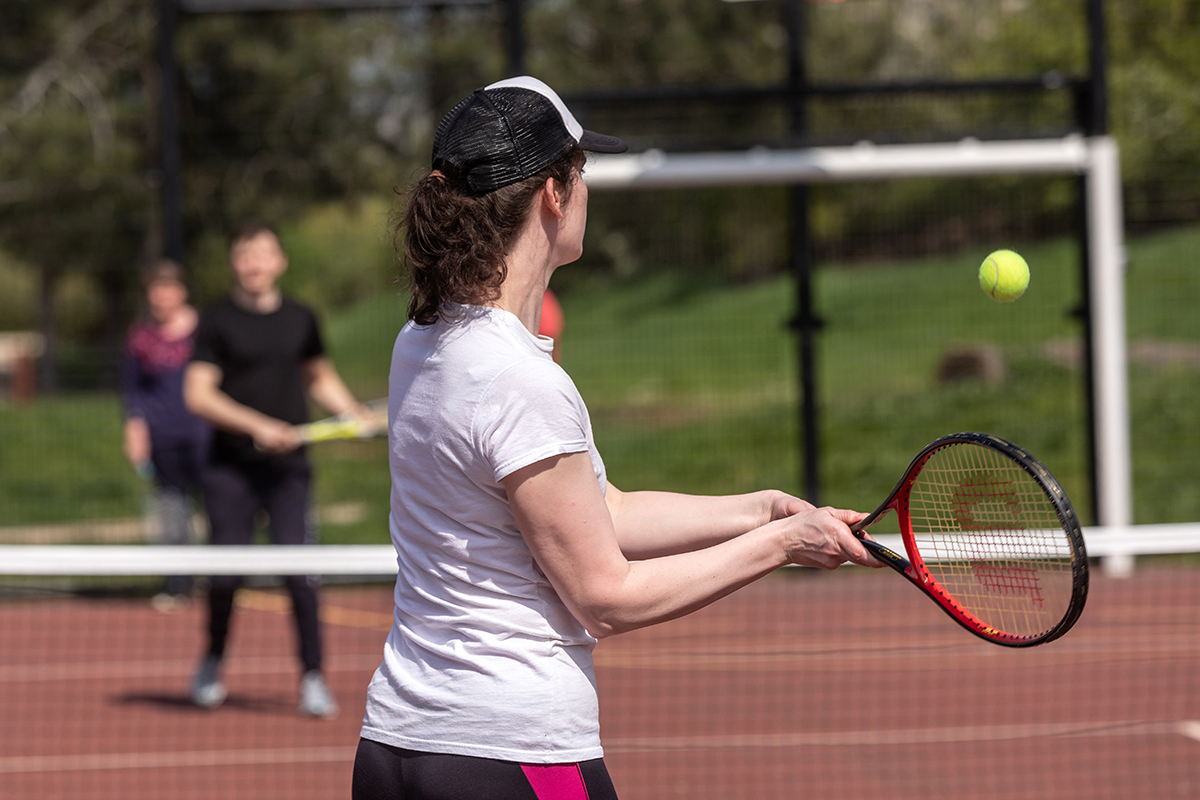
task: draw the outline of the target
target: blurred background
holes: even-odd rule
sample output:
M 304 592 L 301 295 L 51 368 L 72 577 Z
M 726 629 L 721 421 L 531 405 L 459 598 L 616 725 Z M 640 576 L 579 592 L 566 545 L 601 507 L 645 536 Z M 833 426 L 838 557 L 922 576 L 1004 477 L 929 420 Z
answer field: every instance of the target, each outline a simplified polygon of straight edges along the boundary
M 512 68 L 511 5 L 521 11 L 520 66 L 559 88 L 589 126 L 624 136 L 636 151 L 736 150 L 754 147 L 1060 136 L 1080 129 L 1080 82 L 1093 72 L 1085 1 L 806 3 L 799 35 L 786 3 L 707 0 L 547 0 L 522 4 L 466 2 L 379 9 L 238 10 L 241 3 L 192 1 L 174 10 L 179 157 L 180 249 L 195 300 L 203 306 L 227 291 L 226 234 L 248 217 L 278 225 L 292 260 L 284 288 L 320 312 L 335 362 L 362 398 L 384 394 L 389 344 L 404 320 L 404 289 L 389 227 L 403 189 L 427 161 L 433 126 L 454 101 Z M 821 501 L 871 508 L 916 447 L 954 428 L 984 429 L 1024 444 L 1061 477 L 1086 518 L 1090 512 L 1076 177 L 1008 176 L 990 179 L 929 179 L 814 186 L 808 189 Z M 0 470 L 0 528 L 134 518 L 142 486 L 121 458 L 117 375 L 123 336 L 142 310 L 139 268 L 165 251 L 160 14 L 169 2 L 9 0 L 0 13 L 0 310 Z M 585 257 L 554 277 L 566 314 L 562 360 L 593 408 L 599 440 L 616 484 L 711 492 L 771 485 L 803 492 L 790 189 L 778 186 L 594 193 Z M 1200 199 L 1200 23 L 1196 4 L 1175 0 L 1107 1 L 1107 123 L 1120 145 L 1126 221 L 1136 523 L 1200 519 L 1200 418 L 1192 401 L 1200 367 L 1194 264 Z M 319 448 L 321 505 L 342 509 L 325 524 L 324 541 L 387 541 L 383 445 L 354 443 Z M 988 251 L 1018 248 L 1033 266 L 1033 287 L 1017 304 L 997 306 L 975 288 L 975 268 Z M 767 91 L 796 79 L 813 86 L 1024 81 L 989 91 L 817 92 L 808 99 L 801 130 L 785 96 Z M 1003 371 L 986 380 L 938 378 L 940 360 L 961 346 L 996 355 Z
M 316 308 L 336 367 L 364 400 L 385 394 L 391 343 L 406 318 L 402 266 L 391 246 L 404 189 L 427 166 L 436 121 L 471 90 L 520 71 L 542 78 L 562 94 L 586 127 L 626 138 L 633 152 L 748 152 L 754 149 L 1112 135 L 1121 149 L 1134 522 L 1140 525 L 1200 522 L 1200 4 L 1194 0 L 5 0 L 0 4 L 0 544 L 142 544 L 149 488 L 122 457 L 121 348 L 132 323 L 144 314 L 141 267 L 166 253 L 183 263 L 200 307 L 224 296 L 228 232 L 252 217 L 275 225 L 290 256 L 284 290 Z M 1036 174 L 818 184 L 592 191 L 584 258 L 559 270 L 552 283 L 565 311 L 561 361 L 587 401 L 610 479 L 622 489 L 747 492 L 767 485 L 870 511 L 890 489 L 918 447 L 955 430 L 982 430 L 1018 442 L 1062 481 L 1086 525 L 1095 524 L 1087 360 L 1081 176 Z M 1139 580 L 1093 582 L 1093 600 L 1073 636 L 1032 656 L 976 649 L 894 576 L 795 571 L 709 613 L 601 645 L 597 653 L 611 763 L 624 797 L 790 797 L 795 780 L 807 780 L 825 797 L 1194 797 L 1200 795 L 1196 553 L 1139 560 Z M 143 603 L 153 584 L 124 580 L 121 622 L 111 604 L 72 605 L 68 624 L 50 603 L 22 605 L 29 587 L 18 577 L 0 591 L 0 719 L 68 719 L 66 726 L 0 740 L 0 780 L 20 796 L 344 796 L 362 693 L 391 615 L 386 584 L 329 601 L 340 614 L 330 667 L 347 712 L 325 738 L 279 724 L 291 716 L 289 652 L 277 597 L 266 590 L 244 607 L 254 655 L 242 679 L 257 679 L 266 702 L 202 719 L 186 704 L 186 682 L 199 644 L 197 603 L 182 625 Z M 322 543 L 388 544 L 386 442 L 333 442 L 312 447 Z M 978 288 L 978 264 L 994 249 L 1019 250 L 1032 266 L 1031 288 L 1014 304 L 993 303 Z M 61 638 L 104 653 L 111 682 L 94 692 L 87 664 L 47 669 Z M 106 784 L 47 753 L 123 752 L 135 731 L 151 755 L 101 763 Z M 199 763 L 232 764 L 216 788 L 187 780 Z M 880 771 L 827 744 L 875 746 Z M 41 579 L 35 598 L 78 591 L 79 583 Z M 188 756 L 162 752 L 181 729 L 195 734 Z M 253 728 L 257 756 L 220 749 Z M 87 584 L 85 598 L 114 598 L 114 578 Z M 714 729 L 743 738 L 681 742 Z M 958 773 L 935 744 L 954 742 Z

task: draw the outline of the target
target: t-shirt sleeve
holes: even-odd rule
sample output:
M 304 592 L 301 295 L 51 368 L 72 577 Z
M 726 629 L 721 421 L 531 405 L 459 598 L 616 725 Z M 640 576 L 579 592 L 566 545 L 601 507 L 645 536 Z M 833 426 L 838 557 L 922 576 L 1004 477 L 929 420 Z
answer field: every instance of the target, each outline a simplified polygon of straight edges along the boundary
M 128 341 L 122 353 L 120 368 L 121 388 L 122 399 L 126 418 L 135 417 L 144 417 L 144 396 L 138 380 L 138 366 L 130 344 Z
M 191 361 L 200 361 L 214 364 L 218 366 L 223 366 L 225 362 L 223 350 L 215 321 L 215 315 L 211 311 L 201 315 L 195 332 L 193 353 L 191 357 Z
M 320 334 L 319 324 L 314 312 L 306 308 L 306 324 L 307 328 L 301 350 L 301 360 L 305 361 L 326 354 L 322 338 Z
M 572 381 L 560 367 L 549 360 L 531 359 L 513 366 L 500 375 L 485 393 L 477 409 L 474 434 L 478 446 L 492 466 L 495 480 L 499 481 L 523 467 L 554 456 L 588 451 L 588 419 L 582 399 Z

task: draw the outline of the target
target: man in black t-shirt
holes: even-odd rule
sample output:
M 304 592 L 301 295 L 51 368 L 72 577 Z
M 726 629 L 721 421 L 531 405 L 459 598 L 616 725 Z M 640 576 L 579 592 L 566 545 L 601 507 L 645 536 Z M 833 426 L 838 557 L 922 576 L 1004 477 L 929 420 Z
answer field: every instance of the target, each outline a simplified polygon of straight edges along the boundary
M 261 223 L 244 226 L 231 238 L 230 262 L 236 282 L 230 297 L 204 311 L 197 330 L 195 350 L 185 376 L 184 394 L 189 410 L 211 422 L 216 429 L 202 480 L 213 545 L 244 545 L 253 542 L 256 514 L 266 511 L 272 543 L 294 545 L 315 543 L 310 507 L 311 469 L 296 426 L 307 422 L 307 395 L 333 414 L 354 413 L 361 408 L 326 357 L 315 316 L 308 308 L 283 296 L 276 283 L 287 267 L 287 258 L 274 231 Z M 285 580 L 293 601 L 303 670 L 299 712 L 328 719 L 337 713 L 337 705 L 322 675 L 316 577 L 290 576 Z M 242 579 L 228 576 L 213 576 L 209 588 L 209 648 L 193 680 L 192 699 L 198 706 L 216 708 L 227 698 L 220 671 L 236 591 Z

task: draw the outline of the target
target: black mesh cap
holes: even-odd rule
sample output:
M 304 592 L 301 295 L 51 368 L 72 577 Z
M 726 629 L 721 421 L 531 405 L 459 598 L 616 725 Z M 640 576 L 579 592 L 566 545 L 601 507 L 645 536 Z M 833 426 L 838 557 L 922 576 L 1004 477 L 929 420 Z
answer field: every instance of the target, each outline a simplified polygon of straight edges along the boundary
M 434 138 L 432 165 L 435 170 L 448 165 L 466 173 L 468 185 L 473 192 L 487 193 L 535 175 L 562 157 L 575 145 L 592 152 L 619 153 L 627 150 L 627 144 L 621 139 L 584 130 L 552 88 L 535 78 L 523 76 L 498 82 L 478 90 L 455 106 L 440 122 Z

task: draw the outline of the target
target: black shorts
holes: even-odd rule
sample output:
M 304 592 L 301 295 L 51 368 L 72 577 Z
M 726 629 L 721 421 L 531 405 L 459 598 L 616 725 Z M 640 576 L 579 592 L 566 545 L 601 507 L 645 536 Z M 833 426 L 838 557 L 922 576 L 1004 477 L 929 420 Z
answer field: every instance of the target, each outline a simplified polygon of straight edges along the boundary
M 352 800 L 618 800 L 603 759 L 556 765 L 527 764 L 476 757 L 411 751 L 361 738 L 354 765 Z

